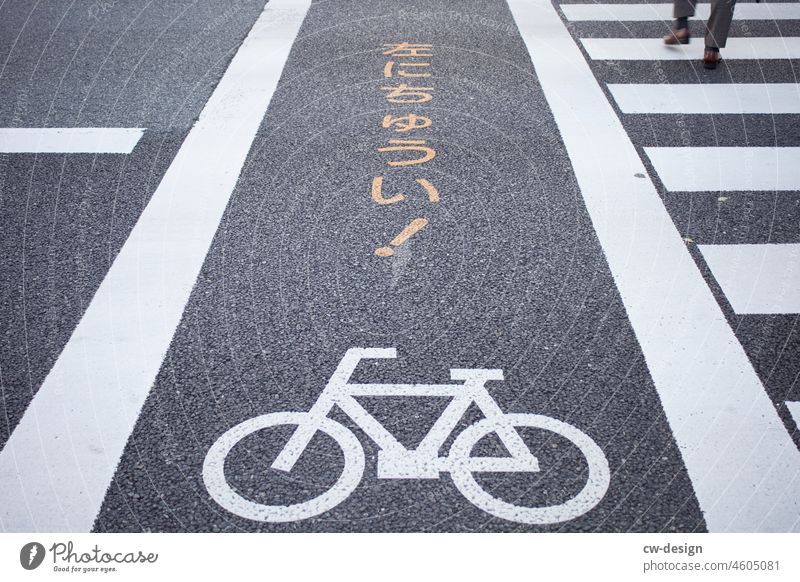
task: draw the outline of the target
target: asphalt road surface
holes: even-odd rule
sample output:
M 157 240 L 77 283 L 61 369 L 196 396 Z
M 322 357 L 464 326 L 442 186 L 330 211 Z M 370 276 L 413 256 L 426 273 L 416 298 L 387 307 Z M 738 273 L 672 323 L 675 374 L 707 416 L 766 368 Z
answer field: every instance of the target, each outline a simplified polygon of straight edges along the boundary
M 800 531 L 800 108 L 800 6 L 797 2 L 739 3 L 719 69 L 702 69 L 702 19 L 692 21 L 693 42 L 670 51 L 659 40 L 669 29 L 670 7 L 643 3 L 585 4 L 544 0 L 374 1 L 352 0 L 203 0 L 162 3 L 140 0 L 6 2 L 0 3 L 0 175 L 2 247 L 0 318 L 0 529 L 4 531 L 579 531 Z

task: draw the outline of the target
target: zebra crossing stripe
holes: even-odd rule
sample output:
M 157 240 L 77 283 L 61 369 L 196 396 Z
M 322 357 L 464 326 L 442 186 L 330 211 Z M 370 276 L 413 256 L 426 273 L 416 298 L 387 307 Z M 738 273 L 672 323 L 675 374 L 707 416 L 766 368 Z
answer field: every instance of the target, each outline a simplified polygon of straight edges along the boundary
M 800 431 L 800 401 L 787 401 L 785 404 L 789 410 L 792 417 Z
M 756 84 L 734 83 L 732 84 L 609 84 L 608 87 L 622 113 L 629 114 L 800 114 L 800 85 L 793 83 L 762 83 Z
M 277 84 L 292 45 L 310 4 L 310 0 L 270 0 L 233 58 L 96 293 L 73 334 L 0 454 L 0 528 L 4 531 L 90 531 L 127 442 L 160 367 L 258 129 Z
M 747 356 L 728 323 L 656 191 L 635 148 L 580 51 L 550 0 L 507 0 L 574 168 L 576 179 L 660 399 L 710 531 L 800 531 L 800 455 Z
M 567 19 L 571 21 L 596 21 L 600 22 L 617 21 L 670 21 L 673 17 L 673 3 L 645 4 L 592 4 L 562 4 L 560 7 Z M 762 3 L 738 3 L 733 14 L 733 20 L 787 20 L 800 19 L 800 3 L 794 2 L 776 3 L 764 2 Z M 696 5 L 695 19 L 707 20 L 710 14 L 710 5 L 705 3 Z
M 736 314 L 793 314 L 800 313 L 800 244 L 731 244 L 727 245 L 699 245 L 699 250 Z
M 630 61 L 651 60 L 699 60 L 702 55 L 702 43 L 673 46 L 666 46 L 661 38 L 582 38 L 581 42 L 592 60 Z M 733 60 L 796 59 L 800 58 L 800 37 L 737 37 L 728 39 L 726 46 L 721 52 L 724 59 Z
M 800 190 L 800 147 L 646 147 L 644 150 L 664 185 L 670 191 L 694 192 L 705 191 L 787 191 Z

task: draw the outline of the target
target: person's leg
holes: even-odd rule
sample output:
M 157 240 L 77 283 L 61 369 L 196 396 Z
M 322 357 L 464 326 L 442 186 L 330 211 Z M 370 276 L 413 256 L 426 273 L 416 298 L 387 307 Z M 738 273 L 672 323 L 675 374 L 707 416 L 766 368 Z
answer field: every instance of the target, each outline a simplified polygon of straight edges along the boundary
M 709 19 L 707 23 L 707 31 L 705 37 L 705 43 L 707 48 L 724 48 L 726 43 L 734 11 L 736 0 L 711 0 L 711 10 Z
M 694 16 L 696 0 L 674 0 L 673 7 L 673 17 L 676 19 L 685 19 Z
M 690 35 L 688 25 L 688 18 L 695 15 L 695 6 L 696 0 L 674 0 L 673 5 L 673 14 L 675 18 L 675 22 L 670 34 L 664 37 L 664 43 L 668 45 L 683 44 L 689 44 Z
M 725 47 L 733 15 L 736 0 L 711 0 L 711 11 L 709 19 L 706 26 L 707 30 L 705 37 L 705 48 L 703 64 L 706 69 L 716 69 L 717 63 L 721 60 L 719 49 Z

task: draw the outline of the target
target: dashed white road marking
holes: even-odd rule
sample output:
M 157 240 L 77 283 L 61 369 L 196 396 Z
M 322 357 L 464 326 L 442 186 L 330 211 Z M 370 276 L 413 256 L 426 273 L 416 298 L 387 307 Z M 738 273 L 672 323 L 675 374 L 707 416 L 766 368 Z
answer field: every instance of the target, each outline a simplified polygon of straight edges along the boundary
M 626 114 L 800 114 L 800 84 L 792 83 L 763 83 L 755 84 L 737 83 L 729 84 L 609 84 L 608 87 L 621 111 Z
M 0 527 L 5 531 L 90 531 L 125 446 L 164 357 L 259 126 L 275 90 L 285 62 L 311 0 L 270 0 L 234 57 L 99 288 L 75 331 L 0 454 Z
M 702 42 L 686 45 L 666 46 L 660 38 L 584 38 L 580 40 L 591 59 L 624 61 L 637 60 L 699 60 L 702 56 Z M 736 37 L 727 39 L 726 47 L 720 50 L 724 59 L 733 60 L 796 59 L 800 58 L 800 37 Z
M 787 191 L 800 190 L 800 147 L 652 147 L 644 149 L 665 187 L 671 191 L 695 192 L 706 191 Z
M 508 0 L 562 137 L 593 224 L 641 348 L 710 531 L 800 531 L 800 453 L 791 438 L 663 204 L 646 172 L 635 148 L 580 51 L 549 0 Z
M 144 128 L 0 128 L 0 153 L 105 153 L 128 154 L 133 150 L 144 132 Z
M 739 314 L 791 314 L 800 313 L 800 244 L 732 244 L 728 245 L 698 245 L 701 253 L 735 312 Z
M 567 19 L 573 21 L 671 21 L 673 17 L 673 3 L 645 4 L 591 4 L 562 4 L 560 7 Z M 761 3 L 738 3 L 733 14 L 733 20 L 779 20 L 800 19 L 800 3 L 794 2 L 779 3 L 763 2 Z M 707 2 L 696 6 L 695 18 L 707 20 L 710 14 L 710 6 Z

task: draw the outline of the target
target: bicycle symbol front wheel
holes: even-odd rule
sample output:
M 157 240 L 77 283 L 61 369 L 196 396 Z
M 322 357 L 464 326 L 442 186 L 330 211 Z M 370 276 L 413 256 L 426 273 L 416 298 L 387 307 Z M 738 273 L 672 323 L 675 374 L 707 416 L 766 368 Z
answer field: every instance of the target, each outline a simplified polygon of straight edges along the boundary
M 353 433 L 342 425 L 328 418 L 313 420 L 307 412 L 281 412 L 262 415 L 245 421 L 228 430 L 209 449 L 203 465 L 203 481 L 211 497 L 224 508 L 234 514 L 254 521 L 271 522 L 287 522 L 309 518 L 328 511 L 346 499 L 358 485 L 363 476 L 365 461 L 363 448 Z M 321 495 L 306 501 L 290 505 L 269 505 L 257 503 L 243 497 L 232 488 L 225 477 L 224 467 L 226 458 L 235 445 L 251 434 L 262 429 L 283 425 L 299 425 L 313 422 L 317 428 L 335 440 L 344 454 L 344 470 L 335 484 Z
M 540 507 L 522 507 L 494 497 L 479 485 L 469 467 L 470 453 L 479 440 L 496 430 L 496 425 L 486 418 L 467 428 L 457 437 L 452 446 L 450 456 L 453 461 L 451 476 L 456 487 L 466 499 L 482 510 L 496 517 L 515 522 L 540 525 L 558 523 L 579 517 L 597 505 L 604 496 L 610 483 L 610 470 L 604 453 L 590 437 L 573 426 L 547 416 L 528 414 L 505 414 L 503 419 L 514 427 L 530 427 L 553 432 L 567 439 L 580 450 L 588 465 L 588 479 L 582 490 L 574 497 L 559 505 Z

